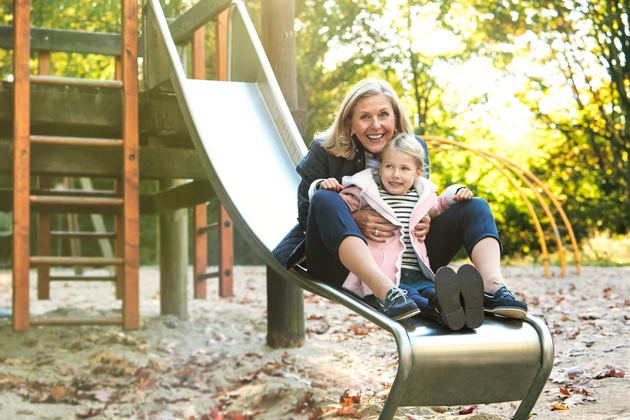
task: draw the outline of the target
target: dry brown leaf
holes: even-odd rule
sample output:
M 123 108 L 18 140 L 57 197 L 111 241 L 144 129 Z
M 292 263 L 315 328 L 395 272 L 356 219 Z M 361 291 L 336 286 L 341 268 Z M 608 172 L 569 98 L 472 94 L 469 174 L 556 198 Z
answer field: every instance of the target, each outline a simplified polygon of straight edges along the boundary
M 50 393 L 51 397 L 57 402 L 63 399 L 67 394 L 68 390 L 66 386 L 61 384 L 54 384 L 51 386 Z
M 474 413 L 474 412 L 477 407 L 475 406 L 471 406 L 463 409 L 459 410 L 458 414 L 461 415 L 475 414 Z
M 353 392 L 348 389 L 347 388 L 341 396 L 339 401 L 343 404 L 357 404 L 361 403 L 361 400 L 362 396 L 360 392 Z
M 625 374 L 625 371 L 621 369 L 617 369 L 611 368 L 613 369 L 607 369 L 600 372 L 596 375 L 595 374 L 594 379 L 615 378 L 624 378 Z

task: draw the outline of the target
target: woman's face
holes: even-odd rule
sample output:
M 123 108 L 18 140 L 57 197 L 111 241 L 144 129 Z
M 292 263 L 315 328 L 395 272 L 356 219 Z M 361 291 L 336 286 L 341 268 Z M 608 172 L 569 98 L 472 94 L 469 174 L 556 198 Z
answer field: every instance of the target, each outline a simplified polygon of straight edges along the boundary
M 396 120 L 393 108 L 390 100 L 386 97 L 382 95 L 373 95 L 359 100 L 355 106 L 352 121 L 351 132 L 355 135 L 366 150 L 373 154 L 380 153 L 384 147 L 393 137 L 396 126 Z

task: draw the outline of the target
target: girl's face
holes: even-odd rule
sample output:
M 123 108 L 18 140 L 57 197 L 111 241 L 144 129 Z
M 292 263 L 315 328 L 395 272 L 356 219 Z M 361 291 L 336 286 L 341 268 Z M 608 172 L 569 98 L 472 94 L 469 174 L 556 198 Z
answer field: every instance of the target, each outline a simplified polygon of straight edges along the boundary
M 360 99 L 356 104 L 353 112 L 351 132 L 355 135 L 366 150 L 373 154 L 377 154 L 381 152 L 384 147 L 393 137 L 396 126 L 396 120 L 393 108 L 389 99 L 382 95 L 374 95 Z
M 380 176 L 383 187 L 390 193 L 396 195 L 404 195 L 413 185 L 415 180 L 422 175 L 422 170 L 417 165 L 415 159 L 404 153 L 396 150 L 388 150 L 383 154 L 380 166 Z

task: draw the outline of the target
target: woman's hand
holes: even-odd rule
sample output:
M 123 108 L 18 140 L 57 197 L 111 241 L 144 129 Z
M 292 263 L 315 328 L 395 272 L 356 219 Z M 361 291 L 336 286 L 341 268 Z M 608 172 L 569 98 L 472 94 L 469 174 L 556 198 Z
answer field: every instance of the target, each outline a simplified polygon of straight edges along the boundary
M 431 218 L 428 214 L 423 217 L 413 229 L 413 233 L 419 242 L 423 242 L 425 240 L 430 228 Z
M 339 192 L 340 191 L 344 188 L 337 180 L 336 178 L 328 178 L 323 181 L 321 181 L 318 185 L 318 189 L 324 189 L 331 190 Z
M 378 212 L 372 209 L 364 209 L 353 212 L 352 214 L 355 221 L 360 230 L 367 239 L 377 242 L 385 242 L 390 237 L 394 236 L 394 233 L 398 228 L 380 215 Z

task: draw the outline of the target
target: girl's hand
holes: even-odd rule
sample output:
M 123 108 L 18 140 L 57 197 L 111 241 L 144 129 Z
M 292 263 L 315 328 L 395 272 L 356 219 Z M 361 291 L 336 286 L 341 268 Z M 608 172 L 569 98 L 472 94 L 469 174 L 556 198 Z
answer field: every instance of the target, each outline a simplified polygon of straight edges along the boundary
M 419 242 L 423 242 L 426 238 L 426 237 L 429 232 L 431 220 L 431 217 L 427 214 L 420 220 L 413 230 L 413 234 Z
M 462 201 L 469 200 L 473 198 L 473 194 L 472 191 L 465 187 L 461 187 L 457 192 L 453 198 L 456 202 Z
M 344 189 L 344 187 L 338 182 L 336 178 L 329 178 L 319 183 L 318 188 L 319 189 L 333 190 L 338 192 Z

